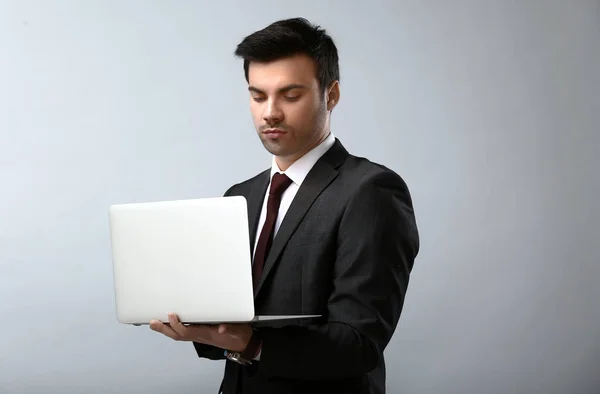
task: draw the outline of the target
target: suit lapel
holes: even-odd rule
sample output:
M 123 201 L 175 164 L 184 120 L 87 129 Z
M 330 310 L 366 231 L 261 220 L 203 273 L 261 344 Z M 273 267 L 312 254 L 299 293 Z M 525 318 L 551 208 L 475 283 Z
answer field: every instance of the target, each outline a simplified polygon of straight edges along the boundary
M 265 262 L 261 278 L 255 290 L 255 297 L 257 296 L 270 272 L 274 267 L 287 242 L 294 232 L 315 200 L 328 185 L 337 177 L 338 173 L 337 169 L 347 156 L 348 153 L 337 138 L 335 143 L 317 162 L 306 177 L 293 200 L 288 210 L 274 239 L 270 250 Z M 266 186 L 263 192 L 266 192 Z

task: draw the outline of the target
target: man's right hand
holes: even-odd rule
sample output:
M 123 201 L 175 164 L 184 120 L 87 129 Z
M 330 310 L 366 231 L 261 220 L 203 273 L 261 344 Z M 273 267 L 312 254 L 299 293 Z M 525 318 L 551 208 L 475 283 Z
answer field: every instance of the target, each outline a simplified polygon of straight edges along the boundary
M 201 343 L 232 351 L 243 351 L 248 344 L 253 333 L 252 327 L 247 324 L 194 325 L 184 325 L 175 314 L 169 313 L 169 323 L 167 324 L 157 320 L 153 320 L 149 323 L 151 329 L 177 341 L 188 341 Z

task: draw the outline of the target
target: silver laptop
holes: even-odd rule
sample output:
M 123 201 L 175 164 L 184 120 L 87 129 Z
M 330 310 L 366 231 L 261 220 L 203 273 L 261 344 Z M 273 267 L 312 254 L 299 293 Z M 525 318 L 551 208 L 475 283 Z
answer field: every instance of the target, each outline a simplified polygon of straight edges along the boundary
M 245 197 L 233 196 L 198 199 L 113 205 L 109 209 L 110 232 L 117 320 L 123 324 L 145 325 L 153 319 L 168 322 L 168 312 L 175 312 L 183 323 L 216 324 L 226 322 L 244 322 L 255 323 L 320 317 L 319 315 L 255 316 L 247 206 Z

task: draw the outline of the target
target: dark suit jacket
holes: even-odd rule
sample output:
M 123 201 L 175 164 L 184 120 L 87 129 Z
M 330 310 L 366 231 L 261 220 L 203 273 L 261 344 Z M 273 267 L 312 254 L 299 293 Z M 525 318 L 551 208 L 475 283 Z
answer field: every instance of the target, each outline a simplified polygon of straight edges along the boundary
M 259 329 L 263 343 L 261 359 L 248 368 L 227 360 L 221 388 L 225 394 L 316 393 L 384 394 L 386 374 L 383 353 L 394 332 L 400 317 L 412 267 L 419 248 L 419 238 L 409 191 L 401 177 L 385 167 L 349 154 L 338 139 L 328 152 L 315 164 L 298 191 L 277 233 L 266 261 L 262 277 L 255 291 L 255 313 L 266 315 L 323 314 L 322 322 L 309 321 L 279 328 L 267 327 Z M 226 192 L 227 196 L 240 195 L 247 198 L 252 248 L 258 230 L 257 225 L 270 174 L 269 169 L 253 178 L 233 186 Z M 224 359 L 223 350 L 194 342 L 199 357 L 217 360 Z

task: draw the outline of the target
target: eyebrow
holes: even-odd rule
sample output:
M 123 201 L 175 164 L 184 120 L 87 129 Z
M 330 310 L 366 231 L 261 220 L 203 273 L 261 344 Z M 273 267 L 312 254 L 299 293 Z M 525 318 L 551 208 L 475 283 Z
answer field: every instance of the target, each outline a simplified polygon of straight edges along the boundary
M 293 89 L 305 89 L 309 88 L 305 85 L 299 84 L 290 84 L 278 89 L 278 93 L 283 93 Z M 248 90 L 252 92 L 255 92 L 261 94 L 265 94 L 265 92 L 264 91 L 253 86 L 249 86 Z

